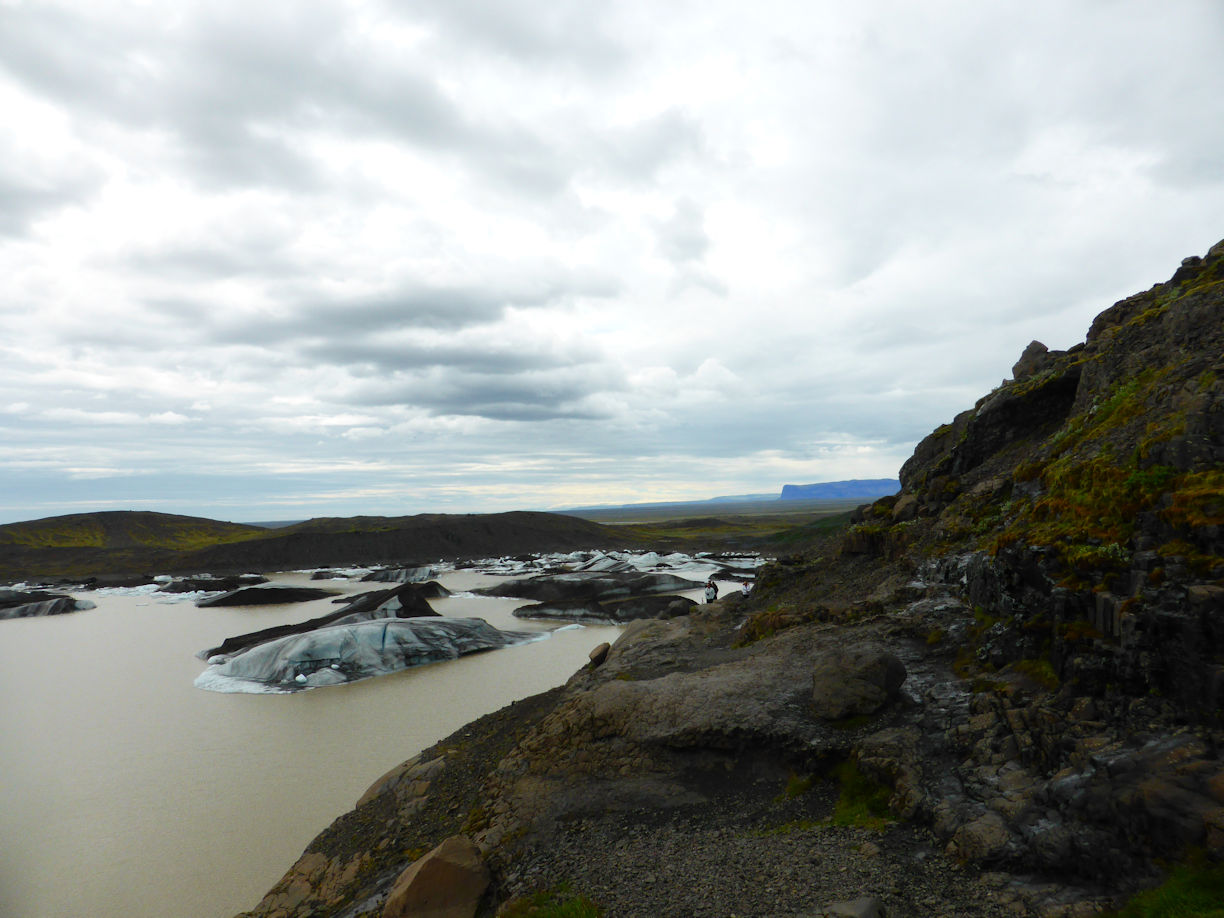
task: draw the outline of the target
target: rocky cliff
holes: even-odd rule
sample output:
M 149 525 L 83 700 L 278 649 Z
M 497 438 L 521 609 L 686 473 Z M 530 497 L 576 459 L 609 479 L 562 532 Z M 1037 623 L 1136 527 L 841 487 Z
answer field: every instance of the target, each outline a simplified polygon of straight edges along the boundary
M 901 471 L 901 492 L 860 508 L 850 529 L 764 570 L 750 599 L 737 596 L 667 621 L 637 622 L 563 687 L 480 720 L 375 782 L 356 808 L 322 834 L 250 915 L 393 915 L 431 849 L 455 834 L 472 840 L 488 874 L 479 914 L 507 913 L 527 893 L 573 887 L 618 915 L 1089 915 L 1160 879 L 1170 862 L 1224 858 L 1224 554 L 1224 247 L 1222 242 L 1157 286 L 1101 312 L 1081 345 L 1061 353 L 1030 343 L 1004 384 L 921 442 Z

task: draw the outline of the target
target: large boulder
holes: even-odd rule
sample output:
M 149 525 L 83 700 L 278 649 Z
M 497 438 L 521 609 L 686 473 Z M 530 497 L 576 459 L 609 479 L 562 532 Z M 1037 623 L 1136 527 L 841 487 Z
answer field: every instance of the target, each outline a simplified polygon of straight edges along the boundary
M 1049 349 L 1041 341 L 1033 340 L 1025 349 L 1020 358 L 1012 368 L 1013 379 L 1020 380 L 1037 374 L 1051 367 L 1054 361 Z
M 875 644 L 863 644 L 843 649 L 827 650 L 816 659 L 812 672 L 812 703 L 818 715 L 826 720 L 839 720 L 843 718 L 873 714 L 896 697 L 907 675 L 906 668 L 898 657 Z
M 382 918 L 473 918 L 490 879 L 488 871 L 481 859 L 479 850 L 471 840 L 464 836 L 452 836 L 412 864 L 400 875 L 388 896 L 382 912 Z

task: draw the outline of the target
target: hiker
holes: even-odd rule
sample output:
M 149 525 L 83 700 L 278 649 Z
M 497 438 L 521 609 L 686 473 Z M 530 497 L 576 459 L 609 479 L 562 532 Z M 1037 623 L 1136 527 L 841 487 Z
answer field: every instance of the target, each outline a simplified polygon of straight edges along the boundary
M 713 577 L 712 575 L 707 581 L 705 587 L 705 602 L 708 604 L 713 602 L 717 597 L 718 593 L 718 589 Z
M 741 589 L 743 597 L 746 597 L 749 595 L 751 588 L 751 583 L 746 579 L 742 581 Z

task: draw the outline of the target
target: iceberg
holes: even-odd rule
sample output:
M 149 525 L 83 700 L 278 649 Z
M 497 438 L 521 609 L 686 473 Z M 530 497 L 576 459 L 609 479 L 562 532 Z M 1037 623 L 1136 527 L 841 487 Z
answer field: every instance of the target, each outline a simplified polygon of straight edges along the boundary
M 214 691 L 286 691 L 352 682 L 416 666 L 539 639 L 539 634 L 501 631 L 479 618 L 455 619 L 432 617 L 407 619 L 387 618 L 334 625 L 257 644 L 230 655 L 219 655 L 195 681 L 197 687 Z

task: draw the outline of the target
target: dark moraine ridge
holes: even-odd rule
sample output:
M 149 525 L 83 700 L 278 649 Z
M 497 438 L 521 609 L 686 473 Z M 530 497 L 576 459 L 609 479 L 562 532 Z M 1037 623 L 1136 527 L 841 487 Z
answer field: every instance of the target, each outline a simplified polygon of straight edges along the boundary
M 493 514 L 425 514 L 402 517 L 366 517 L 317 519 L 276 530 L 196 518 L 146 512 L 113 512 L 74 515 L 0 526 L 0 582 L 33 579 L 83 580 L 165 573 L 270 571 L 351 564 L 376 564 L 486 557 L 512 554 L 609 547 L 621 540 L 615 530 L 570 516 L 540 512 L 519 511 Z

